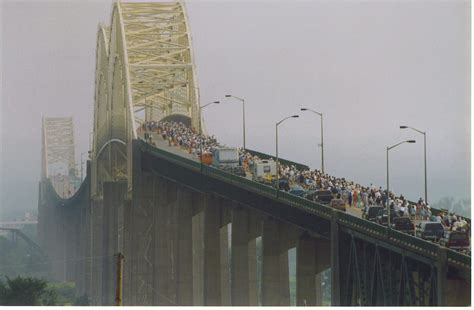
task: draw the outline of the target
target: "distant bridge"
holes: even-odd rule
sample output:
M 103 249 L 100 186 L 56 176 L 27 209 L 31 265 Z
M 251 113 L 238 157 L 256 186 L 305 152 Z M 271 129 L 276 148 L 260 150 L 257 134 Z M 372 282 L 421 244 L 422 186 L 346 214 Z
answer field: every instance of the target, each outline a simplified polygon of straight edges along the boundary
M 5 228 L 20 229 L 24 227 L 26 225 L 37 225 L 38 223 L 38 221 L 7 221 L 3 222 L 0 222 L 0 227 Z
M 24 233 L 19 229 L 17 228 L 11 228 L 2 226 L 0 222 L 0 231 L 8 232 L 11 233 L 11 237 L 12 241 L 16 242 L 18 238 L 19 237 L 26 242 L 26 243 L 34 253 L 38 255 L 41 258 L 46 260 L 47 256 L 43 250 L 36 242 L 31 239 Z
M 77 295 L 87 294 L 95 305 L 110 305 L 114 303 L 115 280 L 114 253 L 121 252 L 125 255 L 124 286 L 124 305 L 290 305 L 288 250 L 296 248 L 296 305 L 322 305 L 321 272 L 331 269 L 331 305 L 470 305 L 471 267 L 470 257 L 307 200 L 282 192 L 277 197 L 274 188 L 207 166 L 162 147 L 154 147 L 140 140 L 136 131 L 143 121 L 186 118 L 195 129 L 199 124 L 199 102 L 190 35 L 184 5 L 176 2 L 156 3 L 114 3 L 110 27 L 99 26 L 97 43 L 96 86 L 94 114 L 94 139 L 86 178 L 76 193 L 69 199 L 60 199 L 44 170 L 40 186 L 39 209 L 39 229 L 40 243 L 52 259 L 55 278 L 76 282 Z M 257 273 L 257 237 L 262 239 L 262 259 L 261 272 Z

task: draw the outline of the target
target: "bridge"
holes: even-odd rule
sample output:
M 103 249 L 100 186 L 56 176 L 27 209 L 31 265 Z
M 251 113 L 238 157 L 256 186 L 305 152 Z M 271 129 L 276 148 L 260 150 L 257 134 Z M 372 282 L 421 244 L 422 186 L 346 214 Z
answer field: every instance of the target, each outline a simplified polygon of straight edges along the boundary
M 85 179 L 72 196 L 67 199 L 55 189 L 45 163 L 39 187 L 39 238 L 41 246 L 51 259 L 54 278 L 75 282 L 78 296 L 87 294 L 95 305 L 113 305 L 115 296 L 115 253 L 124 253 L 123 305 L 238 305 L 290 305 L 289 249 L 296 249 L 296 305 L 322 305 L 322 271 L 331 270 L 331 305 L 470 305 L 471 267 L 470 257 L 429 242 L 285 192 L 276 192 L 275 188 L 206 165 L 162 143 L 151 145 L 141 139 L 139 129 L 144 122 L 165 120 L 184 120 L 194 128 L 203 128 L 191 40 L 185 6 L 182 2 L 130 3 L 114 3 L 110 26 L 99 25 L 97 39 L 93 141 Z M 43 162 L 48 163 L 50 157 L 58 156 L 43 143 Z M 257 251 L 261 251 L 262 262 L 257 262 Z M 261 249 L 257 245 L 257 240 L 261 240 Z

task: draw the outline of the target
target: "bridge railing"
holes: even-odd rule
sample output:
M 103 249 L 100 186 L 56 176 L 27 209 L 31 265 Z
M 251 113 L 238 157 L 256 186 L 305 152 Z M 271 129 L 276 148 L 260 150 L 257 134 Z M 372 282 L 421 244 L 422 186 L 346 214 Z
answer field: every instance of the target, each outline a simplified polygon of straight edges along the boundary
M 279 158 L 279 162 L 282 164 L 290 166 L 293 165 L 297 168 L 301 170 L 306 170 L 310 168 L 308 166 L 285 159 Z M 253 150 L 249 149 L 245 149 L 247 152 L 254 156 L 257 156 L 262 159 L 266 159 L 275 158 L 275 157 L 270 155 Z
M 471 256 L 466 255 L 452 250 L 448 250 L 447 252 L 447 256 L 448 264 L 455 265 L 462 268 L 471 269 Z

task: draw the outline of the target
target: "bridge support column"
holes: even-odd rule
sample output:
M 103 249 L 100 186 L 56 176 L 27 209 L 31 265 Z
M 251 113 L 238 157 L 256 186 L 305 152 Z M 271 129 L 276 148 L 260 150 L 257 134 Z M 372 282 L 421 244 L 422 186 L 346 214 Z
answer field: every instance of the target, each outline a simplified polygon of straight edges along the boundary
M 221 277 L 220 273 L 221 269 L 220 258 L 220 210 L 219 199 L 204 194 L 201 198 L 203 202 L 207 202 L 204 209 L 204 302 L 206 306 L 217 306 L 221 305 Z
M 264 219 L 262 227 L 262 245 L 263 249 L 262 276 L 262 305 L 267 306 L 290 306 L 289 278 L 288 253 L 287 226 L 272 219 Z
M 134 184 L 132 200 L 133 220 L 133 245 L 136 252 L 135 260 L 132 262 L 133 268 L 136 268 L 136 281 L 133 282 L 136 286 L 136 305 L 141 306 L 151 306 L 153 303 L 153 298 L 154 294 L 153 289 L 154 246 L 153 242 L 154 222 L 154 218 L 153 214 L 154 208 L 154 181 L 156 178 L 149 174 L 144 173 L 140 175 L 140 181 Z
M 460 278 L 448 278 L 447 249 L 439 247 L 438 250 L 438 257 L 436 262 L 437 276 L 437 306 L 469 306 L 471 303 L 471 286 L 470 282 Z
M 127 189 L 127 184 L 124 182 L 104 182 L 103 189 L 104 204 L 103 211 L 103 250 L 104 260 L 102 286 L 102 305 L 107 306 L 111 306 L 115 304 L 116 260 L 114 256 L 122 246 L 118 244 L 124 241 L 119 238 L 119 233 L 123 228 L 123 224 L 122 222 L 119 228 L 119 218 L 122 218 L 121 214 Z
M 86 294 L 86 277 L 86 261 L 89 256 L 87 253 L 87 231 L 88 229 L 86 217 L 87 215 L 87 209 L 89 209 L 88 205 L 80 209 L 79 219 L 78 236 L 78 253 L 77 257 L 78 259 L 77 266 L 76 281 L 75 279 L 76 287 L 76 296 L 82 296 Z M 89 203 L 89 201 L 86 202 Z
M 153 223 L 154 227 L 153 232 L 153 272 L 152 288 L 153 300 L 151 304 L 161 306 L 173 306 L 175 302 L 170 293 L 174 286 L 171 277 L 171 271 L 172 267 L 171 263 L 172 241 L 170 240 L 172 236 L 169 221 L 173 214 L 169 203 L 173 200 L 170 196 L 172 190 L 168 181 L 154 176 L 153 192 L 154 190 L 153 203 Z
M 331 306 L 341 306 L 340 293 L 340 284 L 341 286 L 340 278 L 340 274 L 339 251 L 339 226 L 337 222 L 337 213 L 334 209 L 331 223 L 330 253 L 331 255 L 330 261 L 331 265 Z
M 192 259 L 193 255 L 192 250 L 192 192 L 179 186 L 177 193 L 177 230 L 178 236 L 177 275 L 177 304 L 181 306 L 193 306 L 193 278 Z
M 330 266 L 330 257 L 329 255 L 330 245 L 328 241 L 323 239 L 316 239 L 304 233 L 299 239 L 296 250 L 297 258 L 296 268 L 297 272 L 297 285 L 296 289 L 297 299 L 297 305 L 300 306 L 304 305 L 309 306 L 322 306 L 322 292 L 321 273 Z
M 134 275 L 132 272 L 132 267 L 135 260 L 132 243 L 133 229 L 132 222 L 133 224 L 133 212 L 131 203 L 132 202 L 128 199 L 124 201 L 123 221 L 124 225 L 123 234 L 123 241 L 124 263 L 123 267 L 124 272 L 123 277 L 123 305 L 128 306 L 136 305 L 135 300 L 136 293 L 134 290 L 135 286 L 133 282 L 134 280 Z
M 249 279 L 249 306 L 258 306 L 259 301 L 258 298 L 257 265 L 257 238 L 252 238 L 248 243 L 248 257 Z
M 471 305 L 471 285 L 470 281 L 466 281 L 463 279 L 447 279 L 446 284 L 446 289 L 445 298 L 447 306 L 461 306 L 465 307 Z
M 249 289 L 249 306 L 259 306 L 259 292 L 260 288 L 258 285 L 258 277 L 260 276 L 257 272 L 257 238 L 262 236 L 262 218 L 257 212 L 249 211 L 249 236 L 248 247 Z
M 90 295 L 92 305 L 101 305 L 102 298 L 102 276 L 103 256 L 102 237 L 103 215 L 103 200 L 97 200 L 92 202 L 91 219 L 91 229 L 92 233 L 91 242 L 91 260 L 92 270 L 91 285 L 91 297 Z
M 232 210 L 232 218 L 231 253 L 232 257 L 231 262 L 231 286 L 232 306 L 249 306 L 249 275 L 248 240 L 249 240 L 248 233 L 248 211 L 240 206 L 235 206 Z
M 231 306 L 231 295 L 230 272 L 230 262 L 229 239 L 229 226 L 227 222 L 221 223 L 222 227 L 220 229 L 220 249 L 221 271 L 220 270 L 221 278 L 221 306 Z
M 297 275 L 296 277 L 297 285 L 296 290 L 297 306 L 316 306 L 316 251 L 315 240 L 305 233 L 304 235 L 300 237 L 296 250 L 296 270 Z
M 84 231 L 86 238 L 84 244 L 85 258 L 84 262 L 85 266 L 84 265 L 85 270 L 84 281 L 84 292 L 92 303 L 92 297 L 93 293 L 92 288 L 93 275 L 92 271 L 93 267 L 93 260 L 91 259 L 92 255 L 92 244 L 93 244 L 92 240 L 93 236 L 92 232 L 93 228 L 92 223 L 92 209 L 93 203 L 91 199 L 89 207 L 85 210 L 85 224 Z
M 193 212 L 195 214 L 192 219 L 192 253 L 193 251 L 192 260 L 193 284 L 193 306 L 204 306 L 204 234 L 204 211 L 197 211 L 202 203 L 200 200 L 200 194 L 193 193 Z M 194 212 L 195 208 L 196 212 Z

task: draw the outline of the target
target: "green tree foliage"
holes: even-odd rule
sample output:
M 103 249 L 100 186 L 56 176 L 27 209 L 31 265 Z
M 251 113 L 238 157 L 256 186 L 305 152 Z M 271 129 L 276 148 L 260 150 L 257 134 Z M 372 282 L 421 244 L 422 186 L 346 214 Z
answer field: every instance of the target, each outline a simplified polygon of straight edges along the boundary
M 28 277 L 24 278 L 19 276 L 19 277 L 12 279 L 6 277 L 6 283 L 0 281 L 0 305 L 13 306 L 33 306 L 46 305 L 51 306 L 56 305 L 57 296 L 55 291 L 48 289 L 46 281 L 41 279 L 29 278 Z
M 74 306 L 90 306 L 90 301 L 87 295 L 82 295 L 84 296 L 77 297 L 74 302 Z
M 48 288 L 55 292 L 57 295 L 57 304 L 60 305 L 70 306 L 71 305 L 75 302 L 76 297 L 75 296 L 75 284 L 72 282 L 63 282 L 59 283 L 48 283 Z

